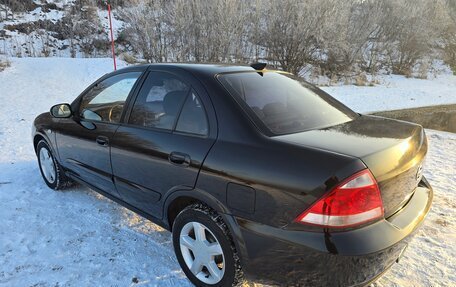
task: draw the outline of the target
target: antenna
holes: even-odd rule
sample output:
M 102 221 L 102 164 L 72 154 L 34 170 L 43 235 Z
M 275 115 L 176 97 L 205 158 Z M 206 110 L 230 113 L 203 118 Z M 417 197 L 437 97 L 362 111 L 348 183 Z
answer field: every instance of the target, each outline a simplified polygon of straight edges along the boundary
M 250 66 L 256 70 L 263 70 L 265 68 L 267 64 L 266 63 L 262 63 L 258 62 L 259 63 L 254 63 L 250 65 Z

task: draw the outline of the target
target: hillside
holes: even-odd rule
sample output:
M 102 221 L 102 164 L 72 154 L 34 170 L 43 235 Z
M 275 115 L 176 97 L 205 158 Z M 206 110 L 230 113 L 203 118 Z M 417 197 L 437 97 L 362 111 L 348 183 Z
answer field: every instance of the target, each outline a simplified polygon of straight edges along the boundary
M 447 0 L 425 1 L 406 0 L 388 1 L 341 1 L 333 0 L 285 1 L 197 0 L 190 1 L 178 0 L 137 0 L 133 1 L 111 0 L 116 54 L 128 62 L 190 62 L 239 63 L 266 62 L 271 66 L 298 74 L 315 83 L 320 83 L 322 78 L 331 85 L 342 82 L 347 84 L 374 85 L 378 82 L 375 76 L 397 74 L 417 78 L 433 78 L 435 63 L 443 64 L 456 70 L 456 2 Z M 53 0 L 7 0 L 0 3 L 0 53 L 8 57 L 106 57 L 110 55 L 110 48 L 106 1 L 86 0 L 57 1 Z
M 105 7 L 101 7 L 86 5 L 81 1 L 31 1 L 29 5 L 19 6 L 18 11 L 14 11 L 4 4 L 0 4 L 4 11 L 3 18 L 0 22 L 0 53 L 10 57 L 92 57 L 109 56 L 109 30 L 108 14 Z M 122 23 L 113 15 L 114 36 L 117 37 L 117 31 L 122 28 Z

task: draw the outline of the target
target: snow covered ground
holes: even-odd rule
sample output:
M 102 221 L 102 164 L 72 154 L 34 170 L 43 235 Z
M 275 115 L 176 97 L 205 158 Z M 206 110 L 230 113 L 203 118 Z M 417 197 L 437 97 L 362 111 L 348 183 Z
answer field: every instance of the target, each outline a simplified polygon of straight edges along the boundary
M 111 59 L 99 59 L 25 58 L 12 60 L 12 65 L 0 74 L 0 286 L 190 286 L 174 256 L 170 233 L 90 190 L 80 186 L 61 192 L 49 190 L 40 177 L 30 137 L 30 128 L 34 117 L 56 103 L 69 102 L 98 77 L 112 70 Z M 456 134 L 428 130 L 429 150 L 424 173 L 435 189 L 434 205 L 425 223 L 409 247 L 400 263 L 395 265 L 375 285 L 380 286 L 450 286 L 456 283 L 456 192 L 454 186 L 456 179 Z M 408 99 L 408 89 L 423 104 L 438 104 L 438 94 L 450 95 L 456 86 L 456 76 L 428 81 L 408 79 L 397 80 L 392 75 L 390 87 L 361 87 L 346 86 L 326 88 L 339 99 L 360 112 L 412 106 L 417 102 Z M 389 97 L 384 101 L 380 96 L 382 92 L 393 91 Z M 441 103 L 455 102 L 452 97 L 445 96 Z
M 377 77 L 380 82 L 380 85 L 370 86 L 363 86 L 347 85 L 323 87 L 321 88 L 339 100 L 358 112 L 364 113 L 389 110 L 428 106 L 446 104 L 456 104 L 456 76 L 452 74 L 451 70 L 443 66 L 435 65 L 441 69 L 437 75 L 429 75 L 429 79 L 408 78 L 398 75 L 381 75 Z

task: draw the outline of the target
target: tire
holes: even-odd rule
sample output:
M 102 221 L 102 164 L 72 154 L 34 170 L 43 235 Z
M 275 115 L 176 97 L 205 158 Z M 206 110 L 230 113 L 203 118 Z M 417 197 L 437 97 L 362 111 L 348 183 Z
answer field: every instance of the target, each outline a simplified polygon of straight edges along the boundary
M 206 206 L 198 203 L 186 207 L 178 214 L 173 224 L 172 232 L 174 249 L 179 263 L 184 272 L 191 282 L 196 286 L 240 286 L 243 282 L 243 274 L 239 257 L 232 238 L 225 223 L 223 222 L 222 217 L 213 210 Z M 196 267 L 193 272 L 191 269 L 193 265 L 201 267 Z M 205 232 L 200 232 L 202 227 Z M 211 244 L 211 249 L 206 245 Z M 210 255 L 211 252 L 218 255 Z M 218 273 L 218 277 L 213 275 Z M 205 238 L 202 242 L 201 238 Z
M 52 189 L 57 190 L 63 189 L 71 185 L 72 181 L 65 175 L 63 169 L 56 160 L 53 154 L 46 141 L 42 140 L 38 142 L 36 149 L 38 161 L 39 166 L 42 177 L 48 187 Z

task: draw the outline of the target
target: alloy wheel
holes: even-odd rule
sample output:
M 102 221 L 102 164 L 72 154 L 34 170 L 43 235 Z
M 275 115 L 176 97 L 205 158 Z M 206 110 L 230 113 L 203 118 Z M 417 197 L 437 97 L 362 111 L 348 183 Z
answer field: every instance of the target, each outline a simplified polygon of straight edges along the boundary
M 56 178 L 56 171 L 54 161 L 51 154 L 48 149 L 47 149 L 43 147 L 40 150 L 39 154 L 40 160 L 40 166 L 43 174 L 46 180 L 51 184 L 55 182 Z
M 181 230 L 179 239 L 181 253 L 188 268 L 198 279 L 207 284 L 216 284 L 222 279 L 225 271 L 225 260 L 222 248 L 219 242 L 212 232 L 204 225 L 198 222 L 187 222 Z

